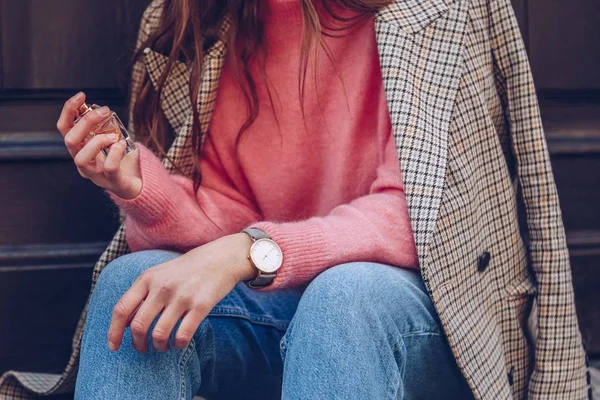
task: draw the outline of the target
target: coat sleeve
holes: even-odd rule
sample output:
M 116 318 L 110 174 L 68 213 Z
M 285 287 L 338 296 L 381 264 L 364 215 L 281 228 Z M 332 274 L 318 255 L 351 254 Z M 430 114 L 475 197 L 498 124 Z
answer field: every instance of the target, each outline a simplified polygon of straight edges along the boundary
M 135 48 L 134 52 L 136 53 L 159 25 L 162 12 L 163 0 L 153 0 L 146 8 L 142 16 L 138 30 Z M 142 86 L 145 72 L 144 60 L 140 57 L 134 61 L 131 72 L 131 76 L 129 90 L 129 98 L 127 112 L 127 130 L 131 137 L 135 140 L 135 132 L 133 124 L 133 110 L 136 99 Z M 126 217 L 124 209 L 119 209 L 119 222 L 123 223 Z
M 136 53 L 148 39 L 154 30 L 158 28 L 162 14 L 163 0 L 154 0 L 148 6 L 144 12 L 140 21 L 135 48 Z M 139 57 L 134 62 L 132 68 L 129 92 L 128 113 L 128 124 L 127 128 L 131 136 L 135 138 L 135 133 L 133 123 L 133 110 L 135 102 L 141 88 L 144 79 L 145 69 L 143 58 Z
M 544 134 L 534 84 L 526 51 L 510 0 L 488 0 L 490 31 L 497 89 L 503 103 L 504 111 L 509 130 L 525 207 L 530 240 L 529 249 L 532 266 L 538 286 L 536 301 L 538 306 L 537 327 L 537 340 L 535 346 L 535 362 L 528 389 L 530 399 L 584 399 L 588 397 L 589 381 L 586 377 L 587 364 L 575 310 L 573 289 L 569 257 L 559 202 Z

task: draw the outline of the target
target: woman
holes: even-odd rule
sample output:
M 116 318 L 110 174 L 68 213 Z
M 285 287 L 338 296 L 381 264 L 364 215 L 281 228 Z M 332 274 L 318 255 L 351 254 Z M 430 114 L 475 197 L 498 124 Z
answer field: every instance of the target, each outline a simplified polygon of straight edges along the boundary
M 527 60 L 509 1 L 376 0 L 350 1 L 279 0 L 249 1 L 156 0 L 145 12 L 140 31 L 138 56 L 133 78 L 132 118 L 138 149 L 126 155 L 124 142 L 105 134 L 85 139 L 110 110 L 101 109 L 72 124 L 84 94 L 67 101 L 57 125 L 81 174 L 103 188 L 125 214 L 124 225 L 105 254 L 96 271 L 83 334 L 75 398 L 191 398 L 195 393 L 211 398 L 374 398 L 488 398 L 577 399 L 587 396 L 586 366 L 575 314 L 568 259 L 560 213 Z M 523 241 L 517 218 L 516 181 L 520 184 L 526 209 L 528 242 Z M 531 333 L 526 322 L 534 300 L 539 313 Z M 109 155 L 103 159 L 100 149 L 110 146 Z

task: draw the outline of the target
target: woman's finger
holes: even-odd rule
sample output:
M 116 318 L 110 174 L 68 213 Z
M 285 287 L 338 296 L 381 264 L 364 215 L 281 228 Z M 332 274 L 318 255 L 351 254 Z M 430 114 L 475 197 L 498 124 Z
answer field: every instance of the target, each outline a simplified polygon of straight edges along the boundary
M 104 162 L 104 174 L 109 181 L 114 181 L 118 176 L 120 172 L 121 168 L 121 162 L 126 152 L 126 140 L 120 140 L 111 146 Z M 120 136 L 116 134 L 117 138 Z
M 101 135 L 96 135 L 83 146 L 75 156 L 74 159 L 75 164 L 80 170 L 89 175 L 88 169 L 93 161 L 94 161 L 104 147 L 107 147 L 119 140 L 119 136 L 115 134 L 103 134 Z
M 65 102 L 58 120 L 57 123 L 57 128 L 64 137 L 70 129 L 74 127 L 74 121 L 77 116 L 77 109 L 85 100 L 85 94 L 82 92 L 80 92 Z
M 82 145 L 86 138 L 92 131 L 96 125 L 97 125 L 110 115 L 110 111 L 108 107 L 102 107 L 98 109 L 87 113 L 73 128 L 68 131 L 64 137 L 64 141 L 67 148 L 73 158 L 80 150 L 83 146 Z
M 180 350 L 186 347 L 190 342 L 194 334 L 197 330 L 200 324 L 208 314 L 210 310 L 206 311 L 197 308 L 190 310 L 187 312 L 177 330 L 174 341 L 174 347 Z
M 112 313 L 111 321 L 108 332 L 108 336 L 109 348 L 114 351 L 118 350 L 122 340 L 125 328 L 128 324 L 129 317 L 133 314 L 139 305 L 146 297 L 148 295 L 149 287 L 145 279 L 137 279 L 131 287 L 119 300 L 115 306 Z
M 164 308 L 165 304 L 155 296 L 150 295 L 149 297 L 145 299 L 143 303 L 135 314 L 135 316 L 129 325 L 130 327 L 133 345 L 135 349 L 142 353 L 148 353 L 148 331 L 152 323 L 156 317 Z
M 140 303 L 128 318 L 126 323 L 126 327 L 130 325 L 131 322 L 135 316 L 140 307 L 143 305 L 144 301 L 143 299 Z
M 169 347 L 169 338 L 176 324 L 185 312 L 185 308 L 182 304 L 170 303 L 162 313 L 152 331 L 152 339 L 154 348 L 158 351 L 166 351 Z

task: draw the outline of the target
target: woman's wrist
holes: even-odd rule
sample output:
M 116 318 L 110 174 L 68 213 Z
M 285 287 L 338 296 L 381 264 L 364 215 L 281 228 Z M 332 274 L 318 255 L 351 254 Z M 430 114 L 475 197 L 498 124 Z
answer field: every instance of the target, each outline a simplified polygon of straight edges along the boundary
M 106 188 L 111 192 L 118 197 L 123 200 L 133 200 L 138 196 L 142 189 L 142 179 L 137 177 L 132 179 L 127 186 L 122 188 L 118 187 Z
M 207 258 L 214 261 L 212 263 L 216 272 L 223 272 L 237 283 L 252 279 L 257 275 L 258 271 L 253 265 L 248 257 L 250 248 L 254 241 L 245 233 L 242 232 L 233 234 L 226 235 L 198 247 L 185 254 L 190 257 L 197 257 L 200 266 L 204 264 Z
M 255 266 L 253 265 L 248 257 L 251 245 L 253 244 L 253 241 L 248 234 L 242 232 L 230 235 L 234 243 L 233 249 L 235 249 L 234 254 L 236 255 L 236 259 L 233 264 L 236 266 L 234 273 L 236 274 L 238 282 L 249 280 L 255 278 L 258 272 Z

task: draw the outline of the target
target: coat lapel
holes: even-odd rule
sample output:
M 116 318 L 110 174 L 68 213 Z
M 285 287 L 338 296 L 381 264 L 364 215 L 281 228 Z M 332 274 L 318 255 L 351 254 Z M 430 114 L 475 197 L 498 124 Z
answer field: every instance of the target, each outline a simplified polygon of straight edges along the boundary
M 444 13 L 448 11 L 451 0 L 396 0 L 395 2 L 384 8 L 379 11 L 376 17 L 376 21 L 380 23 L 390 23 L 400 28 L 405 32 L 413 34 L 423 29 Z
M 186 65 L 177 61 L 166 81 L 160 101 L 162 109 L 169 123 L 176 133 L 174 141 L 162 161 L 165 166 L 172 172 L 176 167 L 182 174 L 191 175 L 194 169 L 191 137 L 193 116 L 189 94 L 190 69 Z M 219 79 L 226 50 L 226 35 L 230 26 L 230 18 L 226 17 L 221 26 L 218 39 L 205 54 L 203 61 L 202 81 L 198 91 L 198 101 L 197 108 L 202 131 L 206 132 L 213 111 L 218 90 Z M 145 63 L 149 76 L 155 87 L 157 87 L 169 58 L 147 47 L 144 52 L 145 56 Z M 201 146 L 206 136 L 203 135 Z M 173 160 L 175 165 L 168 160 Z
M 444 188 L 447 156 L 447 140 L 453 105 L 458 87 L 461 70 L 462 53 L 466 16 L 465 2 L 448 4 L 441 0 L 400 0 L 379 11 L 374 22 L 383 78 L 409 210 L 421 267 L 425 268 L 429 241 L 435 225 Z
M 172 128 L 177 132 L 184 124 L 191 110 L 191 106 L 189 96 L 189 90 L 190 72 L 186 64 L 176 61 L 174 64 L 170 74 L 165 83 L 160 101 L 161 108 Z M 150 79 L 155 89 L 159 88 L 160 78 L 168 63 L 168 57 L 149 48 L 144 48 L 144 62 Z

